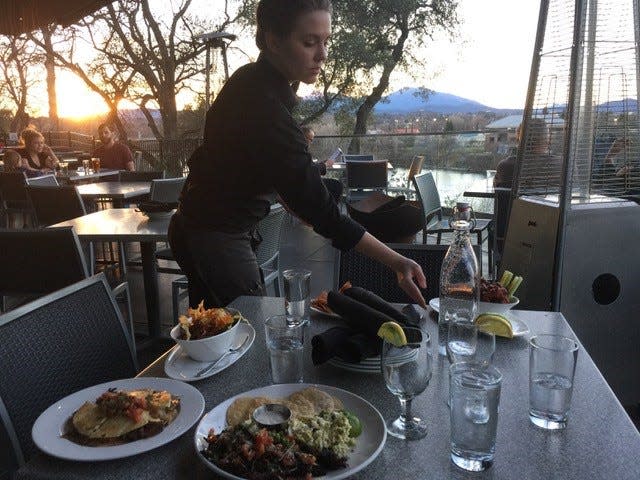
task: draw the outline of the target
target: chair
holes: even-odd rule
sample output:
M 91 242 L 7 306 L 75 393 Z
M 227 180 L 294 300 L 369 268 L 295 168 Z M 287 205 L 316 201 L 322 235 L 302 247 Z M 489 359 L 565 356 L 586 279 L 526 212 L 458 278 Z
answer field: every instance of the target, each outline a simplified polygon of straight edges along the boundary
M 374 155 L 370 154 L 344 154 L 343 157 L 344 162 L 353 161 L 373 161 L 374 159 Z
M 121 170 L 119 173 L 119 180 L 122 182 L 149 182 L 155 179 L 161 179 L 165 178 L 165 171 L 133 171 Z
M 416 194 L 413 183 L 413 178 L 417 175 L 421 173 L 425 160 L 425 156 L 421 155 L 415 155 L 413 158 L 409 168 L 405 185 L 401 187 L 390 187 L 386 190 L 390 193 L 396 193 L 405 195 L 408 198 L 413 199 Z
M 27 185 L 52 186 L 58 186 L 59 184 L 54 174 L 50 174 L 48 175 L 44 175 L 36 177 L 27 177 L 26 182 Z
M 370 290 L 390 302 L 406 303 L 412 301 L 398 285 L 395 273 L 384 265 L 352 249 L 346 252 L 341 252 L 338 260 L 335 265 L 336 270 L 334 276 L 337 281 L 336 288 L 340 287 L 344 282 L 349 281 L 354 285 Z M 448 249 L 448 245 L 396 244 L 388 244 L 389 247 L 406 257 L 413 259 L 421 266 L 427 279 L 427 287 L 423 294 L 426 300 L 439 296 L 439 281 L 442 262 Z
M 271 207 L 270 213 L 262 220 L 257 224 L 257 229 L 262 241 L 258 246 L 256 252 L 256 257 L 262 273 L 264 284 L 266 288 L 273 286 L 275 296 L 280 296 L 279 273 L 279 264 L 280 234 L 284 220 L 287 215 L 286 211 L 280 204 L 276 204 Z M 179 307 L 180 303 L 188 294 L 188 281 L 185 275 L 172 281 L 172 297 L 174 318 L 177 324 L 179 316 Z
M 506 234 L 509 218 L 511 203 L 511 188 L 503 188 L 495 187 L 494 210 L 495 231 L 494 238 L 494 251 L 493 255 L 494 259 L 494 264 L 499 267 L 504 249 Z
M 155 201 L 169 203 L 174 203 L 178 202 L 180 194 L 186 180 L 186 177 L 178 177 L 180 178 L 156 179 L 151 180 L 150 197 L 150 201 Z
M 12 226 L 11 217 L 15 215 L 23 219 L 24 224 L 29 225 L 33 219 L 33 212 L 25 191 L 26 180 L 26 176 L 24 172 L 0 172 L 0 203 L 3 225 Z
M 10 445 L 10 468 L 14 469 L 24 464 L 37 450 L 31 438 L 31 428 L 37 417 L 54 402 L 81 389 L 112 380 L 134 376 L 138 370 L 134 344 L 104 277 L 100 274 L 80 281 L 0 316 L 0 335 L 3 340 L 2 368 L 0 374 L 0 444 Z
M 381 160 L 379 161 L 346 161 L 346 168 L 347 192 L 347 202 L 364 198 L 373 191 L 384 191 L 387 187 L 388 181 L 387 160 Z
M 427 238 L 428 234 L 436 234 L 437 238 L 435 243 L 440 244 L 442 239 L 442 234 L 454 231 L 449 225 L 449 219 L 443 217 L 439 193 L 431 171 L 414 176 L 413 181 L 417 195 L 425 216 L 425 227 L 423 231 L 423 243 L 427 243 Z M 488 241 L 489 269 L 493 273 L 493 223 L 491 219 L 477 219 L 475 228 L 471 230 L 471 234 L 477 236 L 477 244 L 481 245 L 486 237 Z M 480 248 L 478 258 L 478 262 L 481 268 L 482 263 L 481 252 Z
M 72 185 L 64 186 L 38 185 L 29 184 L 26 188 L 27 195 L 34 210 L 37 224 L 42 227 L 53 225 L 64 221 L 83 216 L 87 214 L 84 202 L 76 187 Z
M 44 295 L 89 277 L 89 271 L 77 236 L 72 227 L 53 227 L 44 229 L 28 229 L 12 230 L 0 229 L 0 263 L 2 270 L 0 277 L 0 296 L 2 296 L 2 310 L 4 310 L 4 296 Z M 127 282 L 118 282 L 113 277 L 111 287 L 115 296 L 122 296 L 125 303 L 129 322 L 133 322 L 130 290 Z M 35 188 L 51 188 L 49 187 L 31 187 Z

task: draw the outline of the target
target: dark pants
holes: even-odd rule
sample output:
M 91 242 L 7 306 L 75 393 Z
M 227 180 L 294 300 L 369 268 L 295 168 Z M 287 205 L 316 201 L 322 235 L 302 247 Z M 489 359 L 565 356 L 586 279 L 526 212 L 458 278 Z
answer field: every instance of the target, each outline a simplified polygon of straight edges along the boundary
M 343 185 L 339 180 L 328 178 L 323 178 L 322 180 L 325 186 L 337 204 L 341 199 L 342 194 L 343 190 Z
M 194 309 L 203 299 L 205 308 L 224 307 L 236 298 L 243 295 L 260 296 L 264 294 L 264 289 L 261 274 L 251 243 L 251 236 L 248 232 L 234 233 L 195 231 L 186 227 L 182 214 L 176 213 L 171 220 L 168 233 L 169 241 L 174 257 L 187 277 L 189 286 L 189 304 Z

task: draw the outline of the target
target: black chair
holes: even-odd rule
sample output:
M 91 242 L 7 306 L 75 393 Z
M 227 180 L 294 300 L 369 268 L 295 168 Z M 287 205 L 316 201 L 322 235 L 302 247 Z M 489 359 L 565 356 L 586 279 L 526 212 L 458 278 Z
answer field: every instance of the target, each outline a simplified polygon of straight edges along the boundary
M 58 186 L 59 184 L 56 177 L 52 173 L 47 175 L 43 175 L 36 177 L 27 177 L 26 181 L 27 185 L 51 186 Z
M 374 155 L 370 154 L 347 154 L 343 155 L 343 157 L 344 162 L 351 161 L 373 161 L 374 159 Z
M 334 278 L 337 279 L 336 288 L 348 281 L 357 286 L 370 290 L 389 302 L 408 303 L 413 302 L 399 286 L 394 272 L 384 265 L 354 250 L 340 253 L 339 259 L 335 264 Z M 386 244 L 391 248 L 404 256 L 416 261 L 422 268 L 427 280 L 427 287 L 422 293 L 426 300 L 439 296 L 439 284 L 442 263 L 448 249 L 448 245 L 396 244 Z M 474 251 L 478 252 L 480 246 L 474 246 Z
M 47 294 L 89 277 L 89 273 L 78 237 L 72 227 L 54 227 L 56 228 L 10 230 L 0 229 L 0 263 L 2 270 L 0 277 L 0 295 L 2 299 L 2 310 L 4 311 L 5 296 L 27 296 Z M 129 322 L 133 322 L 130 293 L 128 283 L 118 281 L 114 276 L 108 275 L 114 295 L 123 298 Z
M 511 204 L 511 188 L 503 188 L 495 187 L 494 210 L 495 231 L 494 240 L 494 262 L 496 266 L 496 272 L 499 268 L 504 248 Z
M 174 203 L 178 202 L 180 194 L 186 180 L 186 177 L 177 177 L 179 178 L 157 179 L 151 180 L 150 194 L 149 197 L 151 201 L 154 201 L 168 203 Z
M 388 184 L 388 173 L 387 169 L 388 163 L 385 159 L 378 161 L 346 161 L 346 168 L 347 196 L 347 202 L 364 198 L 370 193 L 374 191 L 385 191 Z
M 87 214 L 84 202 L 76 187 L 72 185 L 59 186 L 41 185 L 35 185 L 29 184 L 26 188 L 27 193 L 34 211 L 38 226 L 45 227 L 75 218 L 83 216 Z
M 26 184 L 26 176 L 24 172 L 0 172 L 0 203 L 3 226 L 12 226 L 13 222 L 11 221 L 14 216 L 22 219 L 24 224 L 29 225 L 33 222 L 33 212 L 27 197 L 25 188 Z
M 149 182 L 156 179 L 161 179 L 165 178 L 165 171 L 133 171 L 121 170 L 119 173 L 119 180 L 122 182 Z
M 37 451 L 31 437 L 31 428 L 38 416 L 55 401 L 84 388 L 112 380 L 134 376 L 138 370 L 134 344 L 104 277 L 100 274 L 64 288 L 10 312 L 0 316 L 0 335 L 2 339 L 2 366 L 0 373 L 0 445 L 9 445 L 10 471 L 22 465 Z
M 443 233 L 449 233 L 454 231 L 449 224 L 449 218 L 443 218 L 442 208 L 439 194 L 432 172 L 426 172 L 421 174 L 414 176 L 413 181 L 418 198 L 423 210 L 425 218 L 425 227 L 423 231 L 423 243 L 427 243 L 428 234 L 436 234 L 436 244 L 441 244 Z M 491 219 L 476 219 L 476 227 L 470 231 L 472 235 L 476 235 L 478 244 L 481 245 L 485 239 L 488 241 L 488 256 L 490 273 L 493 271 L 493 223 Z M 481 255 L 478 255 L 478 262 L 481 267 L 482 261 Z

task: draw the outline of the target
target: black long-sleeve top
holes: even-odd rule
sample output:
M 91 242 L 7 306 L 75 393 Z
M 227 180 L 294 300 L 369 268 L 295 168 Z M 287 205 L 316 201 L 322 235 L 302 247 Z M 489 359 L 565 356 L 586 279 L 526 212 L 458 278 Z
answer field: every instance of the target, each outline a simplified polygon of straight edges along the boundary
M 316 232 L 332 240 L 335 247 L 344 250 L 352 248 L 364 234 L 364 228 L 341 213 L 321 181 L 318 166 L 313 164 L 304 135 L 290 113 L 297 99 L 288 81 L 261 55 L 257 62 L 246 65 L 237 70 L 227 82 L 207 113 L 203 145 L 196 150 L 188 161 L 190 171 L 180 199 L 180 209 L 189 228 L 234 233 L 249 231 L 269 212 L 271 194 L 277 192 L 290 209 L 306 222 L 312 225 Z

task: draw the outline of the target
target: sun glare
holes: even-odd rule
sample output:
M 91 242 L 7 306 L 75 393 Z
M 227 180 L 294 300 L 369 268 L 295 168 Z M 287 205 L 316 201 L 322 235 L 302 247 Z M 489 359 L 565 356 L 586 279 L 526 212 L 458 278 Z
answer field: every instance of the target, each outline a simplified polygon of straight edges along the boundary
M 71 73 L 60 70 L 57 73 L 57 83 L 58 115 L 62 118 L 81 119 L 98 115 L 102 115 L 108 112 L 108 108 L 100 96 L 96 93 L 88 89 L 83 81 Z

